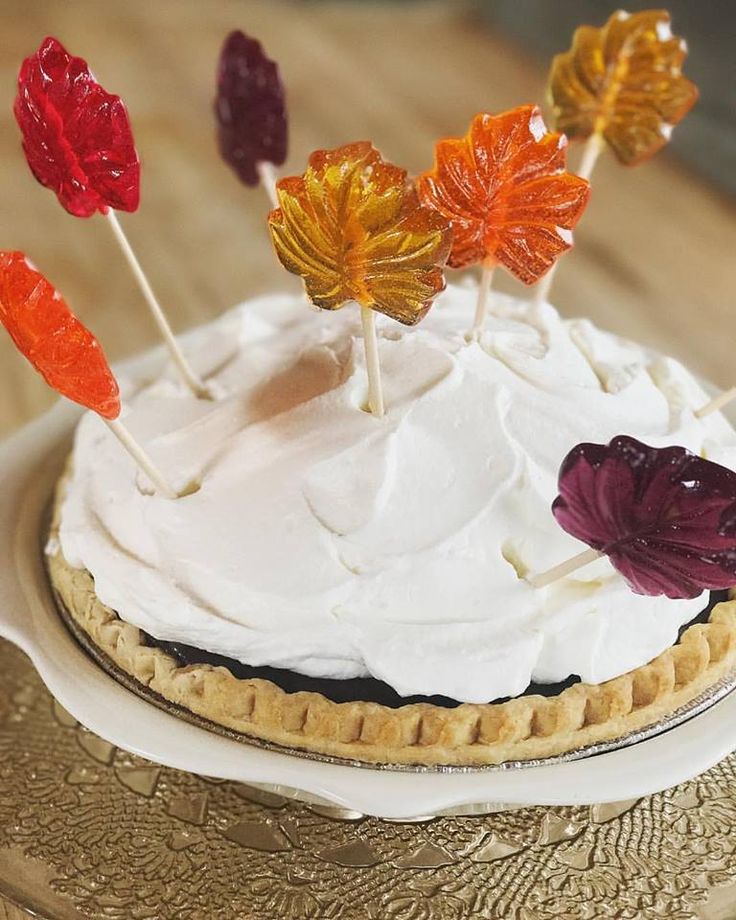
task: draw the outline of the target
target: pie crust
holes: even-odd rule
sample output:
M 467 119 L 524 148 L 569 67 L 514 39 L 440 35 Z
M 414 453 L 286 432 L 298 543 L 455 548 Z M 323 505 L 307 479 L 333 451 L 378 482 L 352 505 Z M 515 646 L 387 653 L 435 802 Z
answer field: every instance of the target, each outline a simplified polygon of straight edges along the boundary
M 336 703 L 316 692 L 287 692 L 265 679 L 238 679 L 224 667 L 205 664 L 183 666 L 161 649 L 147 645 L 140 629 L 126 622 L 97 598 L 91 573 L 69 566 L 59 549 L 46 555 L 47 569 L 57 600 L 92 641 L 117 667 L 166 700 L 216 724 L 251 738 L 322 755 L 378 764 L 478 766 L 549 757 L 618 738 L 655 723 L 701 695 L 736 668 L 736 599 L 715 605 L 707 622 L 688 626 L 679 641 L 645 665 L 599 685 L 578 683 L 551 697 L 528 695 L 500 703 L 462 704 L 452 710 L 427 703 L 411 704 L 395 709 L 371 702 Z M 64 480 L 57 488 L 49 545 L 57 547 L 58 519 Z

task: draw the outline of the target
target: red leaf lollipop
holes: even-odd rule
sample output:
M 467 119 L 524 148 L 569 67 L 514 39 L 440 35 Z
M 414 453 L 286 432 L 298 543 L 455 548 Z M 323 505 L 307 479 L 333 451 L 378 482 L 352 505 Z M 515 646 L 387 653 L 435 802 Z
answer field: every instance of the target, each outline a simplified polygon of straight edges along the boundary
M 48 36 L 34 54 L 24 60 L 18 76 L 18 92 L 14 105 L 14 113 L 21 131 L 24 152 L 33 174 L 42 185 L 53 190 L 64 208 L 76 217 L 89 217 L 98 212 L 106 216 L 140 287 L 177 368 L 185 382 L 197 396 L 206 395 L 206 389 L 184 358 L 163 311 L 115 215 L 115 210 L 136 211 L 139 203 L 140 167 L 127 111 L 119 96 L 107 93 L 94 78 L 84 60 L 70 55 L 57 39 Z
M 699 457 L 681 447 L 652 448 L 628 436 L 617 436 L 608 445 L 578 444 L 567 456 L 560 467 L 559 494 L 551 508 L 561 528 L 593 548 L 572 560 L 531 580 L 538 588 L 605 553 L 635 593 L 680 598 L 695 598 L 705 589 L 723 589 L 736 585 L 736 472 Z
M 261 180 L 276 208 L 274 165 L 281 165 L 286 158 L 288 134 L 283 87 L 276 63 L 265 54 L 259 42 L 240 31 L 232 31 L 224 42 L 219 59 L 215 112 L 218 128 L 218 141 L 221 154 L 245 185 L 256 186 Z
M 71 311 L 59 293 L 44 276 L 32 267 L 23 253 L 15 251 L 0 251 L 0 319 L 18 349 L 52 388 L 65 397 L 97 413 L 101 416 L 159 490 L 170 497 L 176 497 L 176 491 L 168 485 L 153 463 L 118 419 L 121 409 L 118 385 L 98 341 Z
M 47 37 L 34 54 L 24 60 L 18 78 L 18 93 L 14 106 L 14 113 L 23 136 L 23 148 L 30 167 L 38 181 L 55 192 L 64 208 L 76 217 L 89 217 L 99 211 L 104 214 L 111 208 L 132 212 L 139 207 L 139 162 L 126 109 L 119 96 L 107 93 L 93 77 L 83 59 L 71 56 L 55 38 Z

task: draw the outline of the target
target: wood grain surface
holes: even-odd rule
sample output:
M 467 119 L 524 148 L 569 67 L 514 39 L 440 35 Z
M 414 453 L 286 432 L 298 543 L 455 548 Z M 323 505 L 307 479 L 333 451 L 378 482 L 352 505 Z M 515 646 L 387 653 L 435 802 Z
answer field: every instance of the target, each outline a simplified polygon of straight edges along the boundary
M 87 59 L 106 89 L 121 94 L 128 104 L 143 164 L 142 204 L 138 213 L 121 219 L 178 331 L 212 318 L 238 301 L 277 287 L 297 286 L 278 266 L 265 233 L 266 198 L 242 187 L 216 154 L 211 110 L 215 61 L 225 32 L 238 27 L 258 36 L 280 64 L 288 91 L 292 145 L 286 171 L 301 171 L 309 150 L 367 137 L 392 159 L 414 172 L 429 166 L 436 137 L 462 134 L 472 114 L 544 99 L 545 70 L 458 4 L 290 3 L 271 0 L 4 0 L 0 71 L 0 248 L 24 249 L 96 333 L 113 360 L 157 341 L 156 332 L 103 219 L 78 220 L 64 213 L 53 195 L 34 182 L 24 161 L 11 108 L 18 64 L 50 32 Z M 587 315 L 608 328 L 667 350 L 723 386 L 735 383 L 734 350 L 736 273 L 734 205 L 664 155 L 641 167 L 627 171 L 605 156 L 594 178 L 594 198 L 576 235 L 577 247 L 561 264 L 552 298 L 566 315 Z M 49 406 L 55 397 L 17 354 L 6 337 L 0 335 L 0 434 L 5 435 Z M 0 906 L 0 917 L 16 920 L 14 908 Z M 498 286 L 511 291 L 519 287 L 505 277 Z
M 0 920 L 26 920 L 30 915 L 25 912 L 20 910 L 7 902 L 0 901 Z
M 115 360 L 157 340 L 155 331 L 103 218 L 74 219 L 63 211 L 52 194 L 36 184 L 26 167 L 11 110 L 17 64 L 48 33 L 56 34 L 74 52 L 86 57 L 105 86 L 127 100 L 143 163 L 142 205 L 138 213 L 121 218 L 177 330 L 211 318 L 247 296 L 296 283 L 277 265 L 265 232 L 266 200 L 260 192 L 241 187 L 216 154 L 211 110 L 214 66 L 220 43 L 228 30 L 238 26 L 260 37 L 281 66 L 288 91 L 292 141 L 287 170 L 300 171 L 310 149 L 368 137 L 390 157 L 415 172 L 430 164 L 433 141 L 441 134 L 461 134 L 473 113 L 543 99 L 545 69 L 487 29 L 469 10 L 454 4 L 295 3 L 230 0 L 73 0 L 3 0 L 3 38 L 0 65 L 0 248 L 22 248 L 60 288 Z M 595 175 L 594 198 L 577 233 L 577 249 L 563 259 L 552 297 L 566 315 L 586 314 L 611 329 L 666 349 L 722 385 L 734 383 L 733 344 L 736 278 L 734 206 L 662 154 L 637 169 L 623 169 L 606 156 Z M 54 397 L 0 336 L 0 434 L 6 434 L 51 404 Z M 512 290 L 514 283 L 504 277 L 499 285 Z

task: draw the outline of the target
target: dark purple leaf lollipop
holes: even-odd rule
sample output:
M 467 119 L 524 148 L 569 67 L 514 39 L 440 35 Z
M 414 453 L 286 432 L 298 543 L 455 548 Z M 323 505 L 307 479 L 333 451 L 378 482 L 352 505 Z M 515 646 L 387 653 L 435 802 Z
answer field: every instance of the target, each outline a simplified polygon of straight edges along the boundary
M 259 183 L 258 163 L 267 162 L 276 165 L 283 164 L 287 151 L 287 125 L 283 87 L 276 63 L 266 56 L 259 42 L 240 31 L 232 31 L 224 42 L 219 61 L 215 110 L 218 127 L 218 141 L 221 155 L 246 185 L 255 186 Z
M 705 589 L 723 589 L 736 585 L 736 472 L 699 457 L 681 447 L 652 448 L 628 436 L 617 436 L 607 445 L 581 443 L 572 449 L 560 466 L 558 495 L 551 508 L 561 528 L 608 557 L 615 568 L 625 577 L 635 593 L 680 598 L 695 598 Z

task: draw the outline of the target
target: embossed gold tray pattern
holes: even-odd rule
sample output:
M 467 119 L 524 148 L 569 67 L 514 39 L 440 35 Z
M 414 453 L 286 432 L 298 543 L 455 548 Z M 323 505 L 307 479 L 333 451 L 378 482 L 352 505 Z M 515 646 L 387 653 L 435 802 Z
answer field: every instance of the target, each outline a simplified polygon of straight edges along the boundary
M 736 755 L 728 758 L 695 780 L 656 796 L 609 805 L 528 808 L 481 817 L 446 817 L 424 822 L 391 823 L 332 808 L 312 806 L 237 783 L 210 780 L 152 764 L 124 752 L 87 731 L 52 700 L 27 658 L 8 642 L 0 642 L 0 894 L 41 917 L 57 920 L 103 917 L 118 920 L 446 920 L 501 917 L 505 920 L 616 917 L 715 920 L 732 916 L 736 896 Z

